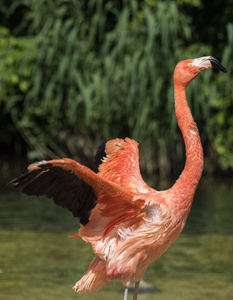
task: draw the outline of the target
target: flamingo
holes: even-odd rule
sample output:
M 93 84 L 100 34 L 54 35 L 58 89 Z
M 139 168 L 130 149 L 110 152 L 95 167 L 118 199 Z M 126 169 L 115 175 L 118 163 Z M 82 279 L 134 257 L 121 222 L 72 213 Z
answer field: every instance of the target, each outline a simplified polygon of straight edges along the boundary
M 127 299 L 129 286 L 134 279 L 135 283 L 133 300 L 137 299 L 139 285 L 149 265 L 163 254 L 177 238 L 184 227 L 198 183 L 201 177 L 203 169 L 203 151 L 197 127 L 194 121 L 186 100 L 186 89 L 190 82 L 203 70 L 211 68 L 226 72 L 222 64 L 211 55 L 199 58 L 185 60 L 178 63 L 174 72 L 174 83 L 175 111 L 178 123 L 184 139 L 186 154 L 186 161 L 184 169 L 179 177 L 172 187 L 167 190 L 159 191 L 151 188 L 143 181 L 139 167 L 138 143 L 130 138 L 120 139 L 116 138 L 103 143 L 98 150 L 95 158 L 99 172 L 95 172 L 86 166 L 68 158 L 36 162 L 30 165 L 27 173 L 11 181 L 14 186 L 22 189 L 25 194 L 38 196 L 43 195 L 53 199 L 56 204 L 68 209 L 80 220 L 79 232 L 72 236 L 81 238 L 92 246 L 95 256 L 83 277 L 72 288 L 80 294 L 98 290 L 110 280 L 120 279 L 124 286 L 124 300 Z

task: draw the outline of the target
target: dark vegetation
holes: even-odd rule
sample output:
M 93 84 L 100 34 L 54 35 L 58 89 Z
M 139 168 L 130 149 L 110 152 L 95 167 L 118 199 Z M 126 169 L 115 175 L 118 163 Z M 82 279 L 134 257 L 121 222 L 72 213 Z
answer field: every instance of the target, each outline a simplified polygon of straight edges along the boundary
M 142 165 L 146 173 L 157 172 L 160 176 L 175 175 L 183 168 L 185 156 L 182 136 L 177 126 L 174 112 L 172 75 L 177 62 L 183 59 L 211 55 L 219 59 L 228 70 L 227 74 L 219 74 L 213 71 L 203 72 L 189 87 L 187 96 L 201 135 L 206 159 L 205 171 L 209 173 L 217 172 L 221 174 L 232 172 L 233 166 L 233 78 L 232 70 L 233 62 L 233 1 L 215 0 L 211 2 L 195 0 L 160 1 L 152 0 L 137 1 L 101 0 L 22 0 L 2 1 L 0 7 L 0 99 L 1 117 L 0 132 L 1 162 L 14 156 L 19 157 L 26 155 L 30 159 L 53 158 L 67 156 L 77 159 L 81 155 L 91 157 L 103 140 L 126 136 L 136 139 L 140 144 L 140 155 Z

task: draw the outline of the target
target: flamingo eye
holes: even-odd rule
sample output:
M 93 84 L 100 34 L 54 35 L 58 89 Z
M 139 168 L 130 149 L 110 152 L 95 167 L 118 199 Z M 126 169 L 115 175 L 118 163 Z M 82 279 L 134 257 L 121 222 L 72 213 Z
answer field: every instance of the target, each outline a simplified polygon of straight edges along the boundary
M 192 67 L 193 66 L 192 63 L 188 63 L 188 67 Z

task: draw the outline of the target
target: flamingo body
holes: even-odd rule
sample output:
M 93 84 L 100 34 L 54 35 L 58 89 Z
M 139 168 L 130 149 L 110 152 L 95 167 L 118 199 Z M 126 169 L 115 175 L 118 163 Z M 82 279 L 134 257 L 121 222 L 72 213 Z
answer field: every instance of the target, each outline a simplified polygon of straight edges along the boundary
M 91 263 L 85 275 L 72 287 L 80 294 L 87 292 L 92 292 L 99 289 L 111 279 L 120 279 L 126 288 L 125 299 L 127 298 L 127 290 L 133 279 L 136 282 L 134 300 L 137 298 L 138 284 L 143 277 L 149 264 L 161 256 L 177 238 L 184 227 L 203 168 L 203 152 L 198 130 L 186 101 L 185 90 L 189 83 L 204 69 L 213 67 L 225 72 L 225 68 L 213 57 L 205 57 L 197 59 L 182 61 L 177 66 L 174 73 L 175 93 L 175 109 L 178 123 L 184 138 L 186 153 L 186 162 L 184 170 L 177 181 L 170 189 L 163 191 L 157 191 L 149 187 L 142 179 L 139 166 L 138 143 L 128 138 L 124 139 L 115 139 L 108 141 L 102 145 L 97 153 L 96 159 L 99 163 L 97 173 L 84 165 L 68 158 L 38 162 L 28 166 L 29 172 L 13 180 L 12 183 L 17 187 L 21 187 L 24 193 L 38 196 L 45 194 L 48 198 L 52 197 L 55 203 L 69 209 L 75 217 L 79 217 L 81 225 L 79 231 L 72 237 L 80 237 L 91 245 L 96 256 Z

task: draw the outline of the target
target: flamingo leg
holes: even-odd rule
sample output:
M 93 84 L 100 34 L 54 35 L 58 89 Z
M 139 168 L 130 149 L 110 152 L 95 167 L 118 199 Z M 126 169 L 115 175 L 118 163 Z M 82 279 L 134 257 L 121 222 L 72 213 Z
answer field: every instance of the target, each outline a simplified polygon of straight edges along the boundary
M 124 300 L 127 300 L 128 294 L 128 289 L 129 288 L 125 287 L 124 294 Z
M 133 300 L 137 300 L 138 293 L 140 281 L 136 282 L 135 283 L 134 291 Z

